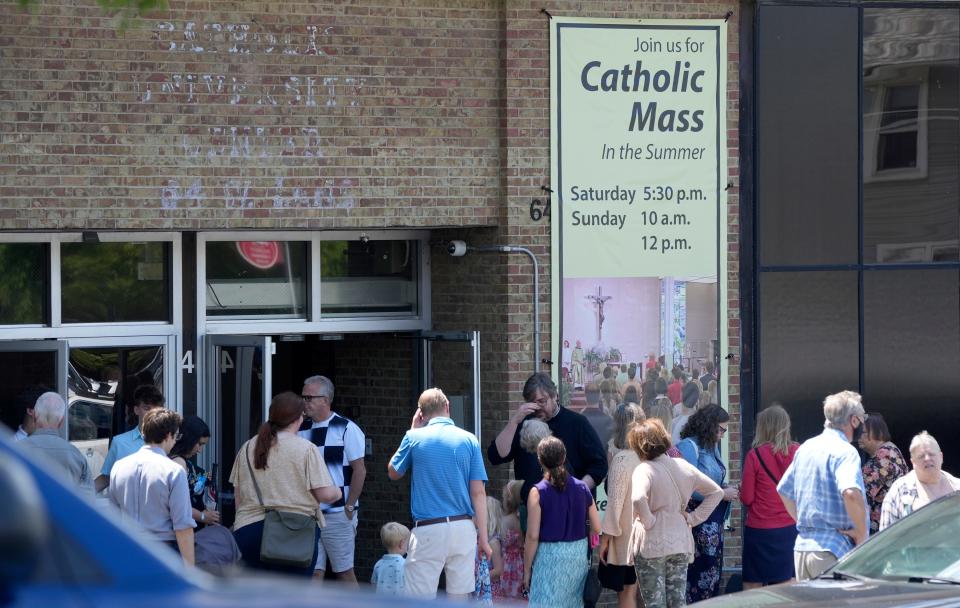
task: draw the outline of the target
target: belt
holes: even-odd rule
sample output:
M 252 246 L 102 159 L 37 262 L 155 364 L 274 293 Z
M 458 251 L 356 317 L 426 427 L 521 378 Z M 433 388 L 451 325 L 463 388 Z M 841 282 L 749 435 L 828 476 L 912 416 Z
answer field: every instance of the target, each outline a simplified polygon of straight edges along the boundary
M 421 520 L 415 521 L 415 527 L 419 527 L 432 525 L 442 523 L 448 523 L 456 521 L 467 520 L 472 519 L 472 516 L 464 514 L 465 515 L 459 515 Z

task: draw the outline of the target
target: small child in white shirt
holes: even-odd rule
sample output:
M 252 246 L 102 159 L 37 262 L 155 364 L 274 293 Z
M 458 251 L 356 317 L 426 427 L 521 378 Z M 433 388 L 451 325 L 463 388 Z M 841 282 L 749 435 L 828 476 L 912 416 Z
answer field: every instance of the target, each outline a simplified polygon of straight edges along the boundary
M 382 542 L 387 552 L 374 566 L 371 582 L 376 586 L 376 593 L 396 596 L 405 594 L 404 557 L 411 531 L 405 526 L 396 522 L 388 522 L 382 526 L 380 534 Z

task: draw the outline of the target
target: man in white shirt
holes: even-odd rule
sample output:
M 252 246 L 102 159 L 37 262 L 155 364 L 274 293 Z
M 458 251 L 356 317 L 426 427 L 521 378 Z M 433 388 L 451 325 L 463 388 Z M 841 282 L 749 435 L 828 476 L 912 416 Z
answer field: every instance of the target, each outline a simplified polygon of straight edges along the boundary
M 342 497 L 337 502 L 320 505 L 327 524 L 321 530 L 317 562 L 315 566 L 315 578 L 322 581 L 328 560 L 338 580 L 347 584 L 358 585 L 354 570 L 355 541 L 358 522 L 356 514 L 366 475 L 364 456 L 365 452 L 365 436 L 361 429 L 352 421 L 332 411 L 331 407 L 334 395 L 334 385 L 328 378 L 318 375 L 305 379 L 301 395 L 305 402 L 305 414 L 312 419 L 311 428 L 300 431 L 299 435 L 315 444 L 327 467 L 335 485 L 341 487 Z
M 144 529 L 180 553 L 185 563 L 194 565 L 194 523 L 186 472 L 168 456 L 179 436 L 181 418 L 176 412 L 156 407 L 146 413 L 141 424 L 144 445 L 133 454 L 119 460 L 111 469 L 108 495 L 125 517 L 134 520 Z

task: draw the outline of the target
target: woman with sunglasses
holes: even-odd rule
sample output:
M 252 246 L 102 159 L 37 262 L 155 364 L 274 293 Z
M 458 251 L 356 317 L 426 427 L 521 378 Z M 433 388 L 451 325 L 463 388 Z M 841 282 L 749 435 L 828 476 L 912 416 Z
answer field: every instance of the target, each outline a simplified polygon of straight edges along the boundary
M 720 455 L 720 442 L 728 430 L 729 414 L 719 406 L 712 404 L 692 414 L 680 434 L 681 439 L 677 447 L 685 459 L 721 487 L 724 493 L 723 499 L 704 522 L 693 528 L 695 550 L 693 562 L 689 565 L 687 575 L 687 602 L 692 603 L 718 595 L 723 561 L 723 526 L 731 501 L 737 498 L 738 493 L 736 488 L 726 486 L 726 468 Z M 702 502 L 703 497 L 695 492 L 687 509 L 690 513 Z

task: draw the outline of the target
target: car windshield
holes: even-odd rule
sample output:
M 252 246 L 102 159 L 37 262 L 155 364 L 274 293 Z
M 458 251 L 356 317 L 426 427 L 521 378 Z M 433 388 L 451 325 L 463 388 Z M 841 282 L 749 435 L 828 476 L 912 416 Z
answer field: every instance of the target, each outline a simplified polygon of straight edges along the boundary
M 904 580 L 911 579 L 941 579 L 945 581 L 960 581 L 960 493 L 954 493 L 930 504 L 893 525 L 861 548 L 851 553 L 834 568 L 834 572 L 877 579 Z

